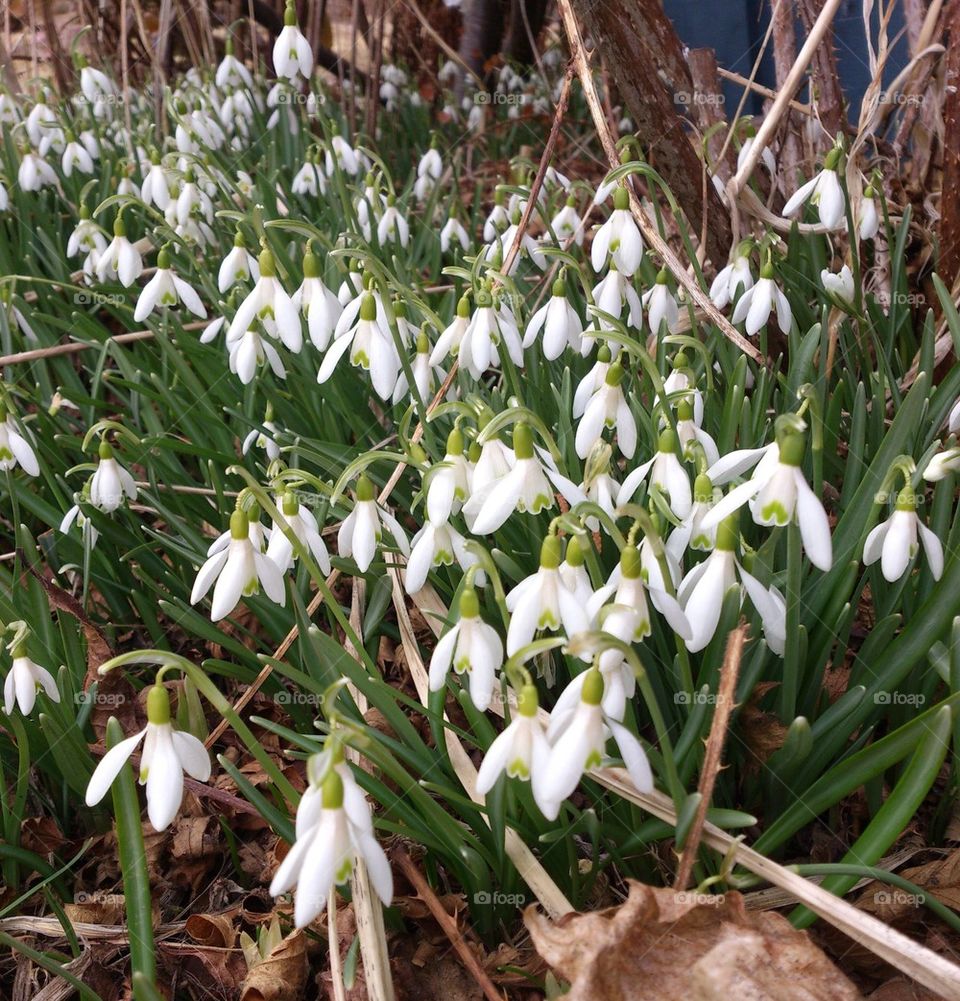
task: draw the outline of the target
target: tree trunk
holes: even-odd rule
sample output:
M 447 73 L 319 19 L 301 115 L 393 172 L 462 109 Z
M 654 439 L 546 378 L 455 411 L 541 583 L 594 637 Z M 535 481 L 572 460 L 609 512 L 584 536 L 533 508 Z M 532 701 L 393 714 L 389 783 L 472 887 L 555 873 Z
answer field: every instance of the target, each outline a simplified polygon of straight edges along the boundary
M 481 79 L 485 78 L 486 66 L 489 60 L 500 52 L 501 41 L 504 31 L 506 10 L 504 0 L 472 0 L 465 11 L 459 53 L 466 65 Z
M 729 216 L 712 183 L 703 184 L 703 166 L 689 138 L 677 108 L 693 101 L 694 89 L 675 29 L 664 13 L 659 0 L 619 0 L 615 3 L 592 0 L 573 0 L 580 20 L 587 28 L 612 75 L 649 161 L 667 182 L 695 233 L 704 233 L 709 257 L 718 265 L 726 262 L 732 237 Z
M 527 67 L 534 63 L 534 44 L 543 26 L 547 7 L 547 0 L 512 0 L 506 37 L 502 49 L 504 57 L 509 61 Z

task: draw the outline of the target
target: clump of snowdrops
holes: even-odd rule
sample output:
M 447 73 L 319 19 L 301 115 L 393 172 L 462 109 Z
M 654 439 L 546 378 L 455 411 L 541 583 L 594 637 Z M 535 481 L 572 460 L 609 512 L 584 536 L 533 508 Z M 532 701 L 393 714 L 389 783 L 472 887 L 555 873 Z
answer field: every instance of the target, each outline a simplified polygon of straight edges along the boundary
M 850 162 L 840 142 L 791 187 L 785 213 L 815 226 L 751 227 L 706 274 L 691 254 L 692 278 L 759 349 L 765 364 L 749 359 L 700 312 L 645 241 L 627 200 L 633 185 L 662 235 L 691 249 L 682 218 L 663 219 L 670 195 L 628 137 L 619 168 L 594 186 L 552 165 L 534 196 L 535 165 L 516 154 L 521 144 L 542 148 L 562 73 L 556 52 L 544 61 L 555 78 L 501 81 L 525 100 L 428 108 L 402 68 L 386 66 L 379 136 L 350 135 L 340 106 L 314 73 L 309 48 L 289 16 L 267 80 L 228 55 L 212 75 L 193 70 L 163 97 L 160 128 L 150 93 L 120 93 L 110 77 L 84 64 L 77 95 L 0 96 L 0 341 L 4 353 L 40 352 L 5 364 L 0 429 L 5 641 L 2 822 L 7 845 L 17 846 L 22 817 L 46 809 L 63 827 L 91 829 L 122 808 L 133 754 L 153 829 L 176 822 L 187 779 L 203 784 L 221 769 L 291 849 L 270 879 L 273 894 L 293 893 L 292 922 L 309 925 L 362 859 L 384 904 L 393 896 L 388 843 L 398 837 L 429 848 L 437 877 L 465 891 L 481 933 L 509 920 L 526 891 L 505 846 L 505 828 L 515 829 L 575 906 L 585 904 L 603 874 L 662 880 L 657 846 L 685 836 L 596 784 L 595 769 L 621 763 L 639 792 L 664 791 L 688 822 L 730 630 L 748 625 L 728 752 L 707 818 L 781 857 L 799 853 L 808 828 L 864 784 L 873 813 L 888 789 L 882 826 L 869 819 L 841 862 L 872 867 L 911 820 L 947 753 L 960 677 L 954 618 L 960 608 L 956 491 L 959 367 L 933 373 L 934 303 L 911 313 L 900 228 L 867 161 Z M 208 717 L 225 717 L 266 777 L 256 788 L 228 756 L 212 759 L 205 742 Z M 119 674 L 143 697 L 138 727 L 100 741 Z M 445 750 L 444 727 L 453 726 L 480 766 L 474 802 Z M 703 850 L 694 872 L 702 885 L 746 887 L 750 878 Z M 262 744 L 267 733 L 307 768 L 302 796 Z M 51 869 L 22 848 L 3 857 L 8 886 Z M 783 729 L 781 745 L 761 756 L 749 727 L 759 711 Z M 249 718 L 230 706 L 267 663 L 262 706 Z M 418 657 L 425 665 L 423 705 L 406 694 L 401 673 Z M 484 185 L 475 165 L 500 159 L 505 176 Z M 843 893 L 857 880 L 848 867 L 826 884 Z M 945 293 L 940 305 L 956 342 L 960 323 Z M 62 341 L 85 346 L 78 354 L 43 353 Z M 386 722 L 366 726 L 360 700 Z

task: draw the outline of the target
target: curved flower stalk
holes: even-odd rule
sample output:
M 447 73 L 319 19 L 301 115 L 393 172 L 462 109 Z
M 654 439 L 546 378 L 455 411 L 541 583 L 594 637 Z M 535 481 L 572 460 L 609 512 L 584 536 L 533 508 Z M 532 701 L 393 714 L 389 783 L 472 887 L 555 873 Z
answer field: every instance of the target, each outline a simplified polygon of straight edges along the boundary
M 617 506 L 621 507 L 630 501 L 643 481 L 648 478 L 651 486 L 655 486 L 667 496 L 670 508 L 678 518 L 683 519 L 689 514 L 692 504 L 692 498 L 689 477 L 677 457 L 677 434 L 668 428 L 661 432 L 658 441 L 658 449 L 654 457 L 632 471 L 625 479 L 620 489 L 617 499 Z
M 393 894 L 392 876 L 387 858 L 374 836 L 370 811 L 367 799 L 344 780 L 341 766 L 326 767 L 322 779 L 311 777 L 311 787 L 302 798 L 297 812 L 296 841 L 277 870 L 270 885 L 270 894 L 278 896 L 294 888 L 294 922 L 298 929 L 307 926 L 324 910 L 333 887 L 347 884 L 359 858 L 365 864 L 375 891 L 384 904 L 389 904 Z M 317 765 L 307 770 L 316 774 Z
M 288 0 L 284 15 L 284 26 L 276 39 L 273 49 L 273 64 L 278 77 L 284 78 L 295 82 L 300 76 L 309 81 L 313 68 L 313 54 L 311 46 L 298 27 L 295 4 Z
M 230 517 L 230 536 L 228 544 L 213 551 L 198 572 L 191 594 L 190 603 L 195 604 L 202 599 L 213 585 L 214 589 L 211 605 L 211 621 L 218 621 L 231 613 L 242 598 L 257 594 L 261 587 L 270 600 L 281 606 L 285 604 L 284 577 L 276 564 L 261 552 L 258 538 L 256 546 L 250 530 L 250 520 L 246 512 L 238 508 Z
M 61 701 L 60 694 L 55 680 L 49 671 L 32 660 L 27 651 L 25 634 L 19 633 L 8 647 L 12 661 L 4 683 L 4 711 L 9 717 L 17 706 L 24 716 L 29 716 L 35 706 L 38 691 L 42 690 L 51 701 L 57 703 Z
M 158 306 L 170 307 L 182 302 L 192 314 L 202 319 L 206 318 L 206 310 L 199 296 L 193 287 L 173 272 L 168 251 L 165 247 L 159 251 L 156 271 L 141 293 L 134 314 L 134 319 L 138 322 L 145 320 Z
M 559 357 L 567 347 L 585 356 L 589 350 L 589 343 L 583 340 L 583 324 L 577 312 L 570 304 L 566 295 L 566 282 L 561 276 L 553 285 L 551 300 L 533 314 L 527 326 L 522 345 L 525 349 L 530 347 L 542 331 L 543 338 L 542 343 L 544 358 L 552 361 Z
M 400 551 L 406 556 L 410 555 L 409 542 L 397 519 L 377 502 L 373 485 L 367 476 L 362 474 L 357 481 L 356 500 L 353 509 L 341 525 L 338 536 L 338 549 L 340 556 L 347 558 L 353 557 L 361 573 L 366 572 L 372 562 L 382 538 L 382 525 L 386 527 Z
M 879 560 L 883 577 L 889 582 L 896 582 L 906 573 L 919 548 L 918 537 L 926 556 L 931 573 L 935 580 L 939 580 L 943 574 L 944 562 L 943 546 L 936 534 L 926 527 L 916 514 L 917 498 L 909 483 L 897 496 L 894 513 L 870 532 L 864 544 L 863 561 L 865 565 L 871 565 Z
M 471 583 L 467 583 L 460 593 L 458 621 L 439 639 L 431 658 L 429 670 L 429 686 L 431 691 L 440 691 L 444 686 L 451 667 L 457 675 L 467 674 L 471 699 L 479 711 L 485 711 L 489 706 L 496 682 L 496 676 L 503 663 L 503 645 L 497 631 L 481 619 L 478 594 Z
M 723 309 L 736 299 L 738 292 L 745 292 L 752 288 L 755 282 L 750 267 L 750 252 L 752 248 L 752 241 L 743 241 L 738 246 L 730 262 L 719 271 L 710 288 L 709 295 L 717 309 Z
M 607 739 L 613 737 L 631 779 L 641 792 L 650 792 L 654 789 L 652 773 L 644 750 L 637 738 L 618 721 L 605 712 L 602 705 L 605 684 L 603 674 L 595 667 L 585 672 L 586 677 L 580 684 L 580 697 L 577 706 L 553 713 L 547 733 L 551 748 L 544 779 L 538 791 L 546 809 L 541 807 L 547 819 L 555 819 L 563 800 L 570 796 L 585 773 L 603 764 Z
M 306 506 L 301 504 L 296 494 L 289 490 L 284 492 L 279 504 L 282 513 L 287 525 L 302 545 L 312 556 L 323 573 L 327 575 L 331 573 L 330 558 L 313 512 Z M 266 557 L 274 562 L 280 570 L 284 572 L 293 567 L 297 557 L 293 544 L 275 520 L 270 533 L 270 539 L 266 551 Z
M 606 268 L 609 259 L 618 272 L 630 278 L 638 269 L 642 261 L 644 248 L 642 237 L 630 211 L 628 191 L 621 186 L 614 191 L 614 208 L 608 220 L 603 224 L 594 237 L 591 249 L 591 263 L 595 272 L 600 273 Z
M 723 602 L 728 591 L 739 584 L 741 605 L 745 593 L 760 616 L 767 645 L 776 654 L 783 656 L 786 639 L 786 604 L 780 592 L 774 587 L 767 588 L 745 570 L 736 557 L 737 531 L 737 515 L 732 515 L 718 525 L 715 547 L 708 557 L 689 572 L 678 589 L 678 598 L 691 627 L 692 635 L 687 644 L 688 651 L 695 652 L 703 650 L 713 638 L 719 623 Z
M 701 521 L 702 528 L 715 527 L 749 500 L 754 523 L 767 526 L 785 526 L 795 519 L 799 525 L 803 546 L 812 565 L 826 572 L 832 567 L 832 548 L 829 523 L 823 506 L 803 477 L 801 465 L 806 443 L 802 432 L 787 431 L 780 434 L 776 443 L 766 448 L 744 452 L 742 462 L 758 462 L 750 481 L 733 488 Z M 715 472 L 708 469 L 708 473 L 716 483 Z
M 478 771 L 476 789 L 481 795 L 486 796 L 502 774 L 530 783 L 534 801 L 544 814 L 553 806 L 542 794 L 542 787 L 549 770 L 550 746 L 538 714 L 539 702 L 536 687 L 532 684 L 526 684 L 520 689 L 516 712 L 511 721 L 489 746 Z
M 348 352 L 351 365 L 369 371 L 373 388 L 382 399 L 387 400 L 391 398 L 396 388 L 400 369 L 400 359 L 392 336 L 378 320 L 376 300 L 371 293 L 366 292 L 362 295 L 358 321 L 342 334 L 335 333 L 334 340 L 328 349 L 318 372 L 317 381 L 322 384 L 328 380 L 333 373 L 339 360 Z M 346 310 L 340 319 L 347 315 Z
M 775 272 L 772 264 L 768 263 L 761 269 L 760 277 L 756 284 L 747 289 L 738 301 L 731 318 L 734 324 L 744 322 L 746 331 L 749 336 L 755 336 L 766 324 L 771 314 L 775 310 L 778 327 L 784 333 L 789 333 L 792 323 L 792 311 L 788 300 L 775 281 Z
M 575 442 L 576 453 L 581 458 L 586 458 L 597 440 L 601 439 L 604 429 L 615 429 L 617 446 L 626 459 L 632 458 L 636 450 L 637 438 L 636 421 L 626 400 L 622 387 L 624 372 L 622 365 L 617 361 L 610 365 L 605 375 L 604 383 L 592 396 L 586 405 L 576 433 Z
M 39 475 L 39 464 L 29 439 L 12 414 L 8 412 L 5 404 L 0 403 L 0 471 L 9 472 L 19 465 L 27 475 L 34 477 Z
M 515 586 L 506 596 L 506 606 L 511 615 L 506 644 L 507 655 L 512 655 L 532 642 L 536 633 L 543 630 L 562 631 L 569 638 L 589 628 L 589 621 L 585 607 L 567 586 L 560 574 L 562 551 L 561 540 L 552 533 L 544 539 L 541 549 L 539 569 Z
M 175 818 L 183 798 L 183 772 L 202 783 L 210 779 L 211 767 L 209 755 L 202 742 L 188 732 L 176 729 L 172 726 L 169 694 L 162 684 L 156 683 L 150 689 L 147 700 L 147 726 L 138 733 L 119 742 L 104 755 L 90 779 L 85 799 L 88 806 L 94 806 L 103 798 L 134 751 L 143 742 L 143 749 L 140 760 L 139 783 L 146 786 L 147 810 L 151 825 L 158 831 L 164 831 Z
M 817 207 L 821 224 L 831 230 L 839 227 L 845 216 L 845 199 L 838 175 L 841 153 L 840 148 L 834 148 L 827 154 L 821 171 L 797 190 L 786 203 L 783 210 L 783 215 L 788 217 L 796 214 L 803 204 L 807 202 Z

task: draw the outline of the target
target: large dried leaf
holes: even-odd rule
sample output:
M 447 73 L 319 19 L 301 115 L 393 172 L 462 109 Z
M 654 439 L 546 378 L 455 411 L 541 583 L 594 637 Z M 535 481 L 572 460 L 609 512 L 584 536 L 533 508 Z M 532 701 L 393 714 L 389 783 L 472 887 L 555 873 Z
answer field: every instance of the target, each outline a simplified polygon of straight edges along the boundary
M 552 922 L 531 906 L 523 916 L 539 954 L 572 986 L 567 1001 L 628 1001 L 642 997 L 646 1001 L 753 1001 L 852 1001 L 861 995 L 806 934 L 793 928 L 785 918 L 773 912 L 747 912 L 740 893 L 712 896 L 652 887 L 631 880 L 628 899 L 618 907 L 586 914 L 570 914 Z

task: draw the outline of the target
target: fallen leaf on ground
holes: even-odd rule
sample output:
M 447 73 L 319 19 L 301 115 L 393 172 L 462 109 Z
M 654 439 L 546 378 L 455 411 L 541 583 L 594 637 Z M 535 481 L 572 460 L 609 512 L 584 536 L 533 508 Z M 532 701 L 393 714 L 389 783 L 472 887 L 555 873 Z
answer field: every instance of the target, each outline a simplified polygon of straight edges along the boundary
M 524 911 L 524 919 L 538 952 L 572 987 L 565 1001 L 629 1001 L 637 998 L 640 984 L 644 1001 L 763 1001 L 852 1001 L 862 996 L 806 934 L 793 928 L 785 918 L 774 912 L 748 912 L 739 893 L 714 896 L 651 887 L 629 880 L 629 898 L 620 906 L 586 914 L 572 913 L 552 922 L 533 906 Z

